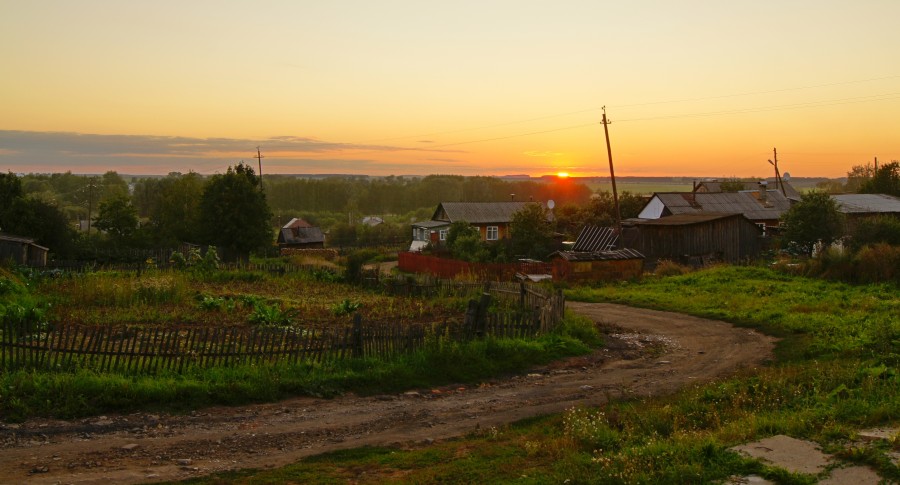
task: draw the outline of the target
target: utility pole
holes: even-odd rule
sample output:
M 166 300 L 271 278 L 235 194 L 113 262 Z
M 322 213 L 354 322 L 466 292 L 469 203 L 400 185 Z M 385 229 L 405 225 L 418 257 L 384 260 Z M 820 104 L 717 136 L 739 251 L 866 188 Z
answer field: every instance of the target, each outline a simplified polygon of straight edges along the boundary
M 609 121 L 607 120 L 606 115 L 605 106 L 603 106 L 602 122 L 604 129 L 611 178 L 616 220 L 616 226 L 617 232 L 621 233 L 621 217 L 617 193 L 616 181 L 615 178 L 613 161 L 609 137 L 608 128 Z
M 776 178 L 776 182 L 781 190 L 784 196 L 786 197 L 786 190 L 783 183 L 778 167 L 777 152 L 777 148 L 773 148 L 773 154 L 774 160 L 768 160 L 770 164 L 774 166 Z
M 88 208 L 88 223 L 87 232 L 90 236 L 91 228 L 92 209 L 93 191 L 93 180 L 88 179 L 90 180 L 88 186 L 89 191 Z
M 258 160 L 259 173 L 260 191 L 263 192 L 263 176 L 262 172 L 261 163 L 262 158 L 266 158 L 261 155 L 259 146 L 257 146 L 257 155 L 255 158 L 259 159 Z

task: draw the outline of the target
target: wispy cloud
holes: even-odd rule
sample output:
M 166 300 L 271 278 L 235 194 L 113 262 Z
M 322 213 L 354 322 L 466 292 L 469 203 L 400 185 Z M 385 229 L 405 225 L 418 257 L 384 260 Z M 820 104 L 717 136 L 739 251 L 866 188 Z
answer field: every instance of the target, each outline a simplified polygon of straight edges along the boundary
M 62 132 L 43 132 L 0 130 L 0 163 L 17 171 L 38 171 L 77 170 L 87 166 L 108 167 L 120 171 L 139 170 L 143 173 L 163 173 L 170 169 L 183 171 L 187 168 L 202 172 L 219 170 L 242 159 L 251 160 L 256 155 L 256 146 L 261 146 L 265 157 L 264 164 L 272 169 L 296 167 L 311 170 L 369 170 L 376 168 L 379 173 L 396 167 L 408 172 L 412 168 L 408 162 L 381 161 L 376 158 L 404 152 L 443 153 L 458 153 L 458 150 L 401 147 L 389 145 L 365 144 L 326 141 L 312 138 L 286 135 L 257 139 L 229 138 L 201 138 L 140 135 L 109 135 Z M 418 168 L 427 169 L 428 163 L 423 161 Z M 152 167 L 160 167 L 151 172 L 145 171 Z M 367 152 L 376 156 L 366 157 Z

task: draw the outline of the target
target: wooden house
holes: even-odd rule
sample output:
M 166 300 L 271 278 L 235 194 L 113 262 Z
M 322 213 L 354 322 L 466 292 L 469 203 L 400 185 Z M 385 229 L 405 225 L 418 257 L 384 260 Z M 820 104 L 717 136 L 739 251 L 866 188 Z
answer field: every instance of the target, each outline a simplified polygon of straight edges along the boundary
M 681 192 L 655 193 L 638 215 L 638 219 L 658 219 L 676 215 L 705 214 L 741 214 L 764 230 L 779 227 L 780 217 L 791 207 L 791 202 L 778 190 L 765 189 L 752 191 L 734 192 Z
M 280 248 L 285 249 L 289 248 L 312 249 L 319 249 L 324 248 L 324 235 L 319 227 L 314 226 L 303 220 L 298 218 L 294 218 L 289 222 L 283 226 L 279 232 L 278 239 L 278 244 Z
M 684 264 L 699 266 L 709 262 L 718 261 L 734 263 L 757 257 L 762 249 L 762 229 L 743 214 L 727 214 L 695 213 L 693 214 L 680 214 L 648 220 L 632 219 L 624 222 L 621 243 L 623 247 L 632 248 L 645 255 L 651 265 L 660 260 L 670 260 Z
M 483 241 L 496 241 L 508 238 L 510 225 L 513 215 L 524 208 L 529 204 L 535 204 L 535 202 L 512 202 L 443 202 L 438 205 L 430 221 L 413 222 L 413 246 L 423 247 L 427 244 L 438 245 L 446 238 L 446 233 L 453 222 L 464 221 L 477 229 Z

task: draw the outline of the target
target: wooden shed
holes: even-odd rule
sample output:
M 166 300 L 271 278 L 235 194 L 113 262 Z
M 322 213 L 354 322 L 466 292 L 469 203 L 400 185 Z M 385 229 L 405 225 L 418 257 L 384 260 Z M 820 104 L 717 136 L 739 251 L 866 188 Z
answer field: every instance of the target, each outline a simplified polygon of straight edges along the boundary
M 319 227 L 314 226 L 303 220 L 298 218 L 294 218 L 280 229 L 277 242 L 280 248 L 284 249 L 291 248 L 314 249 L 320 249 L 324 248 L 324 236 Z
M 698 266 L 712 261 L 737 262 L 757 257 L 761 251 L 763 241 L 761 228 L 742 214 L 681 214 L 646 220 L 634 219 L 623 222 L 622 245 L 639 251 L 644 254 L 651 265 L 660 260 L 670 260 L 684 264 Z
M 6 234 L 0 234 L 0 261 L 12 260 L 16 264 L 20 265 L 39 266 L 41 267 L 46 266 L 49 249 L 37 244 L 34 239 Z
M 643 272 L 644 256 L 638 251 L 631 249 L 588 252 L 578 251 L 560 251 L 553 253 L 550 257 L 554 281 L 581 282 L 587 283 L 602 281 L 614 281 L 636 279 L 640 278 Z

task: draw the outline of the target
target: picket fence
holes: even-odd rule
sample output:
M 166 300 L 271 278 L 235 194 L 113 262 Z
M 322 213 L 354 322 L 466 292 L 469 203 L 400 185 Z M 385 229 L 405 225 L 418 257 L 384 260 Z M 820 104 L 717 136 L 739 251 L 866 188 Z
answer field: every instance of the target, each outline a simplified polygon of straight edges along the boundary
M 59 370 L 90 369 L 101 372 L 119 372 L 129 374 L 183 373 L 191 369 L 252 364 L 287 363 L 322 363 L 353 357 L 382 358 L 421 349 L 430 338 L 458 341 L 487 336 L 514 338 L 532 337 L 540 332 L 541 320 L 533 312 L 512 312 L 508 313 L 487 314 L 481 321 L 447 321 L 428 324 L 407 324 L 376 322 L 363 323 L 358 317 L 352 325 L 335 328 L 224 327 L 194 326 L 179 327 L 52 325 L 41 330 L 29 324 L 7 322 L 0 326 L 0 369 L 29 368 Z

